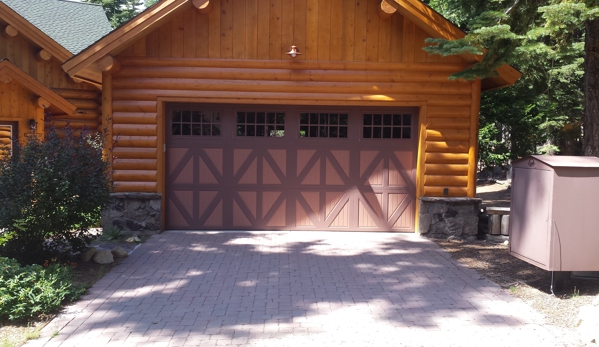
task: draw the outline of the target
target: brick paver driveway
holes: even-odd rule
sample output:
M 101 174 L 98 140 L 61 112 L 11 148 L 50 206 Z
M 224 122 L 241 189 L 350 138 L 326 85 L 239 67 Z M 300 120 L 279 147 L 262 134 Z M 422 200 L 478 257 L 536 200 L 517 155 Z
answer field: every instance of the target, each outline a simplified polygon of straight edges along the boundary
M 32 341 L 27 346 L 272 346 L 509 346 L 566 345 L 553 330 L 542 325 L 541 319 L 529 307 L 474 271 L 460 266 L 432 242 L 412 234 L 311 232 L 269 233 L 166 232 L 150 239 L 96 284 L 84 298 L 47 326 L 42 335 L 59 334 L 54 337 Z

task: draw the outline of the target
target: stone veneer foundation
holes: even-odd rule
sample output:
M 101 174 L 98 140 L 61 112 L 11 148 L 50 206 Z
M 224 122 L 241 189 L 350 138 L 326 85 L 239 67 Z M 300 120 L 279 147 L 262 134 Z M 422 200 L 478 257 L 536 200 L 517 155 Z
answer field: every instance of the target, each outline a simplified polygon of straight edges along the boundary
M 103 212 L 102 225 L 105 228 L 117 227 L 127 234 L 150 235 L 160 232 L 162 227 L 161 218 L 161 194 L 155 193 L 113 193 L 111 196 L 111 201 L 107 209 Z
M 452 236 L 457 238 L 471 240 L 477 238 L 480 207 L 482 200 L 478 198 L 453 198 L 431 197 L 422 197 L 419 199 L 418 232 L 422 235 L 431 238 L 447 238 Z

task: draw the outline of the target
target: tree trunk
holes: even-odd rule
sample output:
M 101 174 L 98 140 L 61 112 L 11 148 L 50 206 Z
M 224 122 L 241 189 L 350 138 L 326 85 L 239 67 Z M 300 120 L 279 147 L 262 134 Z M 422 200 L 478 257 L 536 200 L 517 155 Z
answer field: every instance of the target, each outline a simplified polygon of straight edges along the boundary
M 586 32 L 585 37 L 585 60 L 584 65 L 585 77 L 585 102 L 583 120 L 583 154 L 587 156 L 599 156 L 599 18 L 585 23 Z

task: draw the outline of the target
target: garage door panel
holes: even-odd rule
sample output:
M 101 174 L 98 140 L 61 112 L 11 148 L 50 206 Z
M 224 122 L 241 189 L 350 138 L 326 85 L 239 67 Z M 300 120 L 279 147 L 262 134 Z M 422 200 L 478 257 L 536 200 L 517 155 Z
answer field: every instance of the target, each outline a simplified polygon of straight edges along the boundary
M 299 112 L 288 111 L 285 115 L 285 137 L 260 137 L 242 136 L 231 130 L 237 129 L 235 112 L 226 113 L 227 106 L 222 106 L 225 111 L 220 111 L 222 124 L 220 135 L 211 137 L 175 136 L 167 134 L 167 222 L 167 228 L 205 229 L 352 230 L 413 230 L 415 193 L 414 189 L 415 141 L 388 139 L 360 139 L 351 129 L 360 115 L 349 116 L 348 138 L 299 137 Z

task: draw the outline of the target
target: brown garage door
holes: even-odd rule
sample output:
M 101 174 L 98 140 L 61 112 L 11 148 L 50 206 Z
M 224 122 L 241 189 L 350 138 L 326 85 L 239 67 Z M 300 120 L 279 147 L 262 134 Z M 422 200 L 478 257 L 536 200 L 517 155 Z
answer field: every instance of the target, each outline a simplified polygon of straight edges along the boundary
M 166 227 L 170 229 L 295 230 L 344 230 L 413 231 L 415 203 L 416 109 L 313 108 L 296 106 L 258 106 L 191 104 L 174 104 L 167 107 Z

